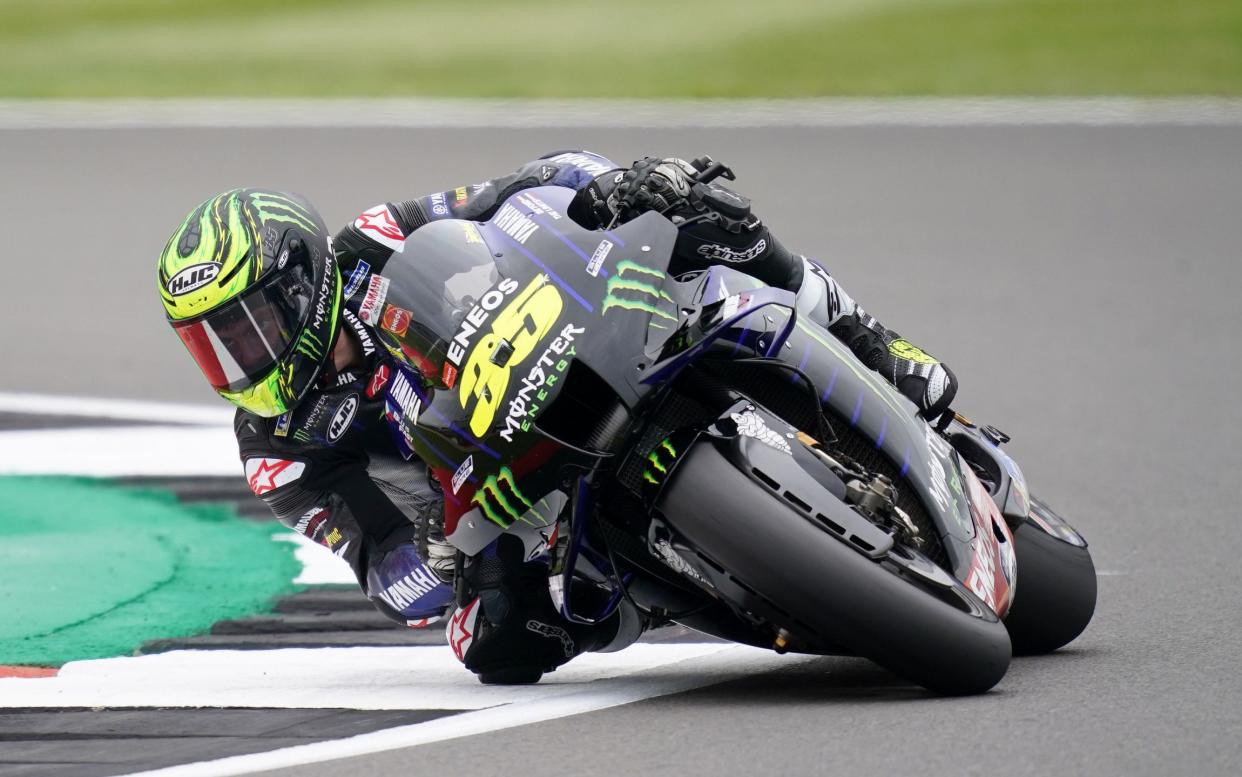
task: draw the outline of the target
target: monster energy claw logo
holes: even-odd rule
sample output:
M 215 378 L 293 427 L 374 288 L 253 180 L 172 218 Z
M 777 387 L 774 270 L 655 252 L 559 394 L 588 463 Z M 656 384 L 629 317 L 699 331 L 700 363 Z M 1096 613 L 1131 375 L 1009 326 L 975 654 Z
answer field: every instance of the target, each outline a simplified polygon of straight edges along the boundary
M 490 475 L 470 500 L 480 507 L 486 517 L 493 522 L 506 529 L 523 516 L 533 505 L 517 487 L 511 470 L 507 467 L 502 467 L 499 475 Z
M 322 343 L 318 337 L 313 332 L 308 329 L 303 334 L 295 346 L 295 352 L 299 353 L 310 359 L 318 359 L 322 352 Z
M 643 473 L 643 481 L 653 485 L 659 485 L 667 475 L 670 468 L 678 456 L 678 451 L 666 437 L 648 455 L 646 459 L 646 466 Z
M 665 273 L 628 260 L 623 260 L 617 264 L 617 272 L 607 280 L 607 291 L 602 310 L 605 315 L 612 308 L 646 312 L 675 322 L 675 317 L 657 305 L 662 301 L 672 304 L 673 300 L 661 288 Z
M 317 231 L 311 214 L 304 206 L 295 200 L 273 192 L 265 192 L 255 191 L 249 193 L 249 202 L 258 213 L 263 221 L 279 221 L 289 223 L 306 229 L 312 232 Z

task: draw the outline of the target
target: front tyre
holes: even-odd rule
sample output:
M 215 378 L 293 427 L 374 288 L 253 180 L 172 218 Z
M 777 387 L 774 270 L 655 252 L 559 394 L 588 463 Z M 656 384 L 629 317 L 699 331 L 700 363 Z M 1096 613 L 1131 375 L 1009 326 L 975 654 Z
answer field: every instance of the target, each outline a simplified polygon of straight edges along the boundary
M 954 580 L 941 597 L 894 571 L 895 566 L 865 557 L 811 522 L 809 517 L 734 466 L 713 444 L 705 441 L 692 447 L 676 468 L 658 506 L 682 540 L 719 566 L 744 590 L 753 590 L 768 604 L 766 619 L 812 641 L 843 646 L 938 694 L 957 695 L 981 693 L 993 687 L 1006 673 L 1011 655 L 1009 637 L 994 613 Z M 732 602 L 742 610 L 746 603 Z

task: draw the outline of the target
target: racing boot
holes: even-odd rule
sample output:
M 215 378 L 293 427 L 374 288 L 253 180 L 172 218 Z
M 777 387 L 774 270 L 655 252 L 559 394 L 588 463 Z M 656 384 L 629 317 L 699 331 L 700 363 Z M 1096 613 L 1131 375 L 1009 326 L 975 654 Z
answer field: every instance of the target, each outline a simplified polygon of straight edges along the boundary
M 704 243 L 699 243 L 696 252 L 700 258 L 708 256 L 774 286 L 797 292 L 799 313 L 818 323 L 846 345 L 869 368 L 879 373 L 915 405 L 925 419 L 936 419 L 948 409 L 956 394 L 957 380 L 948 367 L 866 313 L 819 263 L 786 250 L 763 225 L 751 231 L 742 231 L 734 237 L 750 242 L 733 247 L 710 243 L 712 252 L 704 252 Z M 724 243 L 725 235 L 717 231 L 712 239 Z M 685 262 L 682 245 L 679 237 L 678 251 Z M 702 230 L 695 236 L 703 239 Z
M 526 561 L 524 543 L 513 535 L 505 535 L 469 561 L 463 575 L 472 596 L 452 614 L 445 634 L 455 656 L 485 684 L 527 684 L 537 682 L 544 673 L 550 672 L 583 652 L 611 652 L 632 644 L 642 633 L 643 623 L 627 603 L 598 625 L 575 624 L 563 618 L 553 602 L 548 589 L 548 565 L 541 561 Z
M 800 256 L 789 256 L 787 263 L 799 262 L 802 266 L 801 281 L 797 290 L 799 314 L 807 316 L 823 326 L 846 345 L 869 368 L 879 373 L 919 408 L 920 414 L 927 420 L 936 418 L 949 409 L 957 390 L 957 379 L 946 365 L 884 326 L 874 317 L 865 312 L 817 262 Z

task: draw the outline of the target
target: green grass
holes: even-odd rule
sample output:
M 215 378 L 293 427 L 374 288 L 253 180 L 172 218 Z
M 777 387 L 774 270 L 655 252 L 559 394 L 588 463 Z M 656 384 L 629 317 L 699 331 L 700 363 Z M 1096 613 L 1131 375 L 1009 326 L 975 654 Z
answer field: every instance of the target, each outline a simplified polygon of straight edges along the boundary
M 318 0 L 6 0 L 0 4 L 0 95 L 21 97 L 308 96 L 786 97 L 840 95 L 1242 95 L 1242 3 L 1238 0 L 622 0 L 359 0 L 355 3 Z

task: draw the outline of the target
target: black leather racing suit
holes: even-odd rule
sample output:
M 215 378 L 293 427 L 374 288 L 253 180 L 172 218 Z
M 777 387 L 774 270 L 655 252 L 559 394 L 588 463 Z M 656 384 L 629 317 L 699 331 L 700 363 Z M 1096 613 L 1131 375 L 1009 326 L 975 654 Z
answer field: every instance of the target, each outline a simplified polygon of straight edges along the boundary
M 454 550 L 443 541 L 442 487 L 422 462 L 402 459 L 385 419 L 385 388 L 400 377 L 358 313 L 370 281 L 409 234 L 430 221 L 452 218 L 486 221 L 516 190 L 551 185 L 576 188 L 582 201 L 607 195 L 620 167 L 590 152 L 567 151 L 548 154 L 503 177 L 401 202 L 383 203 L 369 209 L 337 233 L 333 243 L 344 285 L 343 324 L 362 348 L 364 362 L 359 368 L 328 377 L 293 410 L 277 418 L 265 419 L 239 410 L 234 424 L 250 489 L 267 503 L 281 522 L 328 548 L 349 563 L 365 593 L 386 617 L 419 628 L 441 617 L 451 605 Z M 795 290 L 803 283 L 823 283 L 825 309 L 813 315 L 852 348 L 869 366 L 880 371 L 918 403 L 924 393 L 940 399 L 945 390 L 925 391 L 934 361 L 865 314 L 819 264 L 785 251 L 756 218 L 742 235 L 721 235 L 718 246 L 710 232 L 679 245 L 673 271 L 724 261 L 771 284 Z M 461 659 L 471 644 L 459 627 L 457 637 L 450 627 L 450 642 Z

